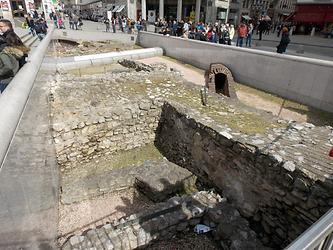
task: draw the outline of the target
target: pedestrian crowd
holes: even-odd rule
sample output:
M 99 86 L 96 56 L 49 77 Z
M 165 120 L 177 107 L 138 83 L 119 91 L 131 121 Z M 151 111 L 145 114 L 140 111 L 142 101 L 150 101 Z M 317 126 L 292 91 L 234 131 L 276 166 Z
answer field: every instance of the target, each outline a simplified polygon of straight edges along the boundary
M 173 20 L 167 21 L 159 19 L 155 24 L 155 32 L 165 35 L 171 36 L 175 36 L 188 39 L 193 39 L 203 41 L 228 45 L 232 45 L 233 38 L 236 37 L 235 45 L 241 47 L 245 46 L 248 47 L 252 47 L 252 39 L 254 34 L 258 35 L 260 40 L 262 40 L 263 35 L 269 35 L 273 27 L 267 19 L 267 17 L 262 17 L 255 23 L 251 20 L 245 20 L 235 27 L 233 24 L 217 22 L 214 24 L 210 24 L 201 22 L 183 21 L 184 20 L 179 21 Z M 274 27 L 274 33 L 277 28 L 278 38 L 282 32 L 280 44 L 277 47 L 277 53 L 284 53 L 290 41 L 289 35 L 291 33 L 286 25 L 281 24 L 278 26 Z
M 26 47 L 21 40 L 18 35 L 14 32 L 12 24 L 9 20 L 1 19 L 0 22 L 0 94 L 4 91 L 12 79 L 21 67 L 25 64 L 27 55 L 28 57 L 29 48 Z
M 23 28 L 27 28 L 29 29 L 29 33 L 33 35 L 33 36 L 37 35 L 39 39 L 40 40 L 41 40 L 46 36 L 48 27 L 46 22 L 45 19 L 45 15 L 43 11 L 40 15 L 37 11 L 32 11 L 30 14 L 26 15 L 25 16 L 25 22 L 23 22 L 22 26 Z
M 104 23 L 106 28 L 106 32 L 110 32 L 110 28 L 112 27 L 112 32 L 116 34 L 116 26 L 118 26 L 119 31 L 123 32 L 124 33 L 133 34 L 135 30 L 140 31 L 142 30 L 147 31 L 147 24 L 146 20 L 140 18 L 138 21 L 136 21 L 127 17 L 123 16 L 118 16 L 120 17 L 112 17 L 111 20 L 107 17 L 104 18 Z

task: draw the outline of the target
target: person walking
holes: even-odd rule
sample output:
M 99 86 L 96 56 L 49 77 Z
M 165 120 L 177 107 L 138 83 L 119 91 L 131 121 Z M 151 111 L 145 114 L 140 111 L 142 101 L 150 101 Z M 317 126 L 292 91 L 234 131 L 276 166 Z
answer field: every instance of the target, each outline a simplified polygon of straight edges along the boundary
M 246 37 L 247 33 L 247 28 L 245 24 L 243 23 L 242 22 L 238 28 L 237 33 L 238 34 L 236 46 L 242 47 L 243 46 L 244 38 Z
M 246 46 L 251 47 L 252 38 L 253 30 L 253 25 L 251 21 L 250 22 L 248 28 L 248 30 L 246 38 Z
M 37 20 L 35 27 L 35 31 L 40 41 L 46 36 L 47 32 L 47 27 L 48 29 L 46 22 L 41 18 Z
M 29 34 L 32 34 L 34 36 L 36 35 L 34 29 L 35 25 L 34 21 L 31 17 L 27 15 L 25 21 L 27 25 L 29 30 Z
M 281 53 L 279 54 L 285 53 L 288 45 L 290 43 L 289 32 L 287 27 L 283 27 L 285 28 L 282 28 L 282 31 L 281 40 L 278 46 L 277 47 L 277 53 Z

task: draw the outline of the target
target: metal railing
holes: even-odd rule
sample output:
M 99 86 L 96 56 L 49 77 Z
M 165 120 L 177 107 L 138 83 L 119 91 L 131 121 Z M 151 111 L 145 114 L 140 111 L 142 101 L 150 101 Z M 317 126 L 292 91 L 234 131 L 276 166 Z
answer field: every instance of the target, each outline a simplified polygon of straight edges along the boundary
M 309 228 L 288 246 L 284 249 L 287 250 L 333 250 L 333 208 L 332 208 L 324 215 Z

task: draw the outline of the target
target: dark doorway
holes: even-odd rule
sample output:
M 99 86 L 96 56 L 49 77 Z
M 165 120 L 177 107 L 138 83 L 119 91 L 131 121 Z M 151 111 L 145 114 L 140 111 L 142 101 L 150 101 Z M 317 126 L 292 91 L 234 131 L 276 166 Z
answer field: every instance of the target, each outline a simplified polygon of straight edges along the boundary
M 217 73 L 219 74 L 215 74 L 215 89 L 216 93 L 222 94 L 225 95 L 229 96 L 228 95 L 228 93 L 226 93 L 226 87 L 225 89 L 227 82 L 226 84 L 227 79 L 226 75 L 222 73 Z

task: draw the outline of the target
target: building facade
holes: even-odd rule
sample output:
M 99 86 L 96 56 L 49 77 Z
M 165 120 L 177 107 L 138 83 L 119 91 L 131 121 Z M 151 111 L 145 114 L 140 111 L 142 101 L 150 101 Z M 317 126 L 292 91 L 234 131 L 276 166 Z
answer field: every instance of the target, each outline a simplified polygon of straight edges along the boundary
M 295 14 L 293 20 L 297 25 L 297 30 L 298 28 L 299 33 L 310 34 L 314 32 L 319 32 L 325 35 L 333 34 L 333 0 L 298 0 L 296 5 L 296 9 Z
M 67 5 L 71 5 L 74 9 L 76 4 L 80 10 L 87 10 L 103 12 L 105 16 L 107 11 L 111 11 L 113 16 L 125 15 L 132 19 L 137 20 L 141 18 L 153 22 L 157 21 L 157 19 L 174 20 L 181 20 L 202 21 L 212 23 L 218 21 L 227 22 L 229 11 L 229 0 L 106 0 L 94 2 L 86 2 L 90 0 L 67 0 Z M 97 2 L 102 6 L 95 7 Z
M 15 17 L 24 17 L 24 15 L 29 14 L 35 11 L 35 10 L 39 13 L 44 12 L 47 18 L 48 14 L 54 11 L 54 6 L 58 3 L 51 0 L 0 0 L 0 17 L 5 18 L 10 20 L 14 18 Z

